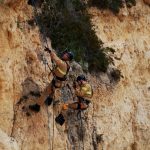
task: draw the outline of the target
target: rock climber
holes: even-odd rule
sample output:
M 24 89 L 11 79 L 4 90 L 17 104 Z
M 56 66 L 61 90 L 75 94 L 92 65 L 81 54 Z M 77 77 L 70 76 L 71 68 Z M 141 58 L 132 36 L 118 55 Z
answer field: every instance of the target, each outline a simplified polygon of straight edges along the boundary
M 75 110 L 84 110 L 88 108 L 89 104 L 91 101 L 91 99 L 93 95 L 93 91 L 91 86 L 88 82 L 85 76 L 84 75 L 80 75 L 80 77 L 79 75 L 74 83 L 73 87 L 75 90 L 75 94 L 77 98 L 77 101 L 73 103 L 67 104 L 65 104 L 63 105 L 61 113 L 57 116 L 55 120 L 57 120 L 55 121 L 61 125 L 63 124 L 65 120 L 63 114 L 63 110 L 67 110 L 69 108 Z
M 63 52 L 61 58 L 58 57 L 56 53 L 52 50 L 48 49 L 50 48 L 45 48 L 45 51 L 49 53 L 51 57 L 52 62 L 55 63 L 55 66 L 53 70 L 52 71 L 54 77 L 52 81 L 46 88 L 42 94 L 37 101 L 37 103 L 33 105 L 29 105 L 29 109 L 33 111 L 38 112 L 40 111 L 40 106 L 44 104 L 44 102 L 48 105 L 50 105 L 53 100 L 53 98 L 52 98 L 56 87 L 57 88 L 61 88 L 64 81 L 65 81 L 70 68 L 70 64 L 69 63 L 73 58 L 74 56 L 72 52 L 67 51 Z

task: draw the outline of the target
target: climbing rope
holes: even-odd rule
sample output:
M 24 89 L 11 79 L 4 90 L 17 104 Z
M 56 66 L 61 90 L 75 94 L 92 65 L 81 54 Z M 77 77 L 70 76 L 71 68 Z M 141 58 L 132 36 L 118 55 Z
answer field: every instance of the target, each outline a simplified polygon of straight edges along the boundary
M 66 85 L 70 91 L 73 101 L 75 101 L 75 98 L 74 93 L 73 93 L 71 88 L 69 84 L 67 83 Z
M 50 127 L 50 114 L 48 109 L 48 105 L 47 107 L 46 111 L 47 109 L 48 122 L 48 138 L 49 146 L 49 150 L 51 150 L 51 141 L 50 143 L 51 139 L 50 136 L 51 138 Z M 45 65 L 45 72 L 46 70 L 46 63 Z
M 83 125 L 81 113 L 81 110 L 79 110 L 77 114 L 77 117 L 80 121 L 80 125 L 81 133 L 81 137 L 83 149 L 84 150 L 84 136 Z M 79 146 L 80 148 L 80 145 Z
M 47 108 L 47 112 L 48 120 L 48 132 L 49 136 L 48 139 L 49 137 L 48 143 L 49 141 L 49 150 L 51 150 L 51 146 L 50 137 L 51 137 L 50 132 L 50 115 L 48 110 L 48 106 Z
M 53 115 L 53 131 L 52 144 L 52 150 L 53 150 L 54 146 L 54 119 L 55 121 L 54 114 L 54 104 L 52 105 Z M 55 100 L 55 93 L 54 91 L 53 97 Z M 54 102 L 54 101 L 53 100 L 53 102 Z

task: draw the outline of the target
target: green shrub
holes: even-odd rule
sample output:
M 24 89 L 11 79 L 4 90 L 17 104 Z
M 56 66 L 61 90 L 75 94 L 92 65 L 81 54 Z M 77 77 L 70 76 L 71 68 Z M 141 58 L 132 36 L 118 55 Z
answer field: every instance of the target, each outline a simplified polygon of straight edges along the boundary
M 106 53 L 105 49 L 102 46 L 103 42 L 97 37 L 90 21 L 90 17 L 88 14 L 86 9 L 87 5 L 80 0 L 69 0 L 71 1 L 63 0 L 65 1 L 59 0 L 45 0 L 42 7 L 42 12 L 40 16 L 39 17 L 41 24 L 41 29 L 45 29 L 46 33 L 46 34 L 52 41 L 52 47 L 60 52 L 61 52 L 67 49 L 73 51 L 75 54 L 75 60 L 79 62 L 83 66 L 88 63 L 88 67 L 89 71 L 106 71 L 108 65 L 110 61 L 109 60 L 105 53 Z
M 89 4 L 93 6 L 95 6 L 101 9 L 109 9 L 114 13 L 119 13 L 120 8 L 124 7 L 123 6 L 123 0 L 89 0 Z M 136 5 L 136 1 L 134 0 L 125 0 L 125 2 L 127 6 L 127 7 L 131 7 Z
M 4 2 L 4 0 L 0 0 L 0 4 Z
M 126 2 L 127 7 L 131 7 L 136 5 L 136 0 L 125 0 Z

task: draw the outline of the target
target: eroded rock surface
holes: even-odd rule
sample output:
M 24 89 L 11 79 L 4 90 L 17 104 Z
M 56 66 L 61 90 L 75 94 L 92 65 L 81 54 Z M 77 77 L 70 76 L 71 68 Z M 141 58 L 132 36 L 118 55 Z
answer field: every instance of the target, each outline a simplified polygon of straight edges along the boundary
M 138 150 L 149 150 L 150 148 L 150 70 L 150 14 L 150 8 L 141 1 L 137 1 L 137 5 L 129 10 L 124 8 L 117 17 L 108 11 L 101 12 L 95 8 L 92 8 L 88 11 L 93 15 L 92 22 L 94 24 L 97 35 L 106 45 L 116 49 L 115 53 L 111 54 L 114 60 L 115 67 L 121 70 L 122 76 L 120 82 L 116 83 L 110 76 L 110 69 L 107 74 L 99 74 L 93 75 L 87 74 L 88 78 L 92 84 L 94 89 L 94 94 L 93 101 L 88 110 L 81 114 L 82 120 L 78 119 L 78 112 L 69 110 L 66 121 L 66 125 L 62 127 L 56 124 L 54 119 L 59 113 L 61 106 L 59 105 L 47 107 L 43 106 L 40 113 L 33 113 L 29 117 L 22 110 L 23 106 L 35 102 L 39 95 L 50 81 L 52 77 L 49 73 L 49 68 L 43 64 L 43 54 L 47 58 L 51 67 L 51 61 L 48 55 L 43 50 L 38 27 L 33 24 L 29 24 L 28 21 L 33 19 L 33 14 L 32 7 L 27 5 L 27 1 L 23 0 L 15 1 L 5 1 L 0 6 L 0 94 L 0 149 L 5 150 L 43 150 L 53 149 L 57 150 L 72 149 L 78 150 L 82 149 L 91 150 L 129 150 L 133 149 Z M 56 100 L 71 100 L 72 96 L 69 91 L 69 87 L 66 86 L 62 91 L 56 90 Z M 75 63 L 72 68 L 75 74 L 70 73 L 70 79 L 74 79 L 76 75 L 82 72 L 80 66 Z M 71 82 L 67 83 L 71 86 Z M 61 92 L 63 97 L 61 98 Z

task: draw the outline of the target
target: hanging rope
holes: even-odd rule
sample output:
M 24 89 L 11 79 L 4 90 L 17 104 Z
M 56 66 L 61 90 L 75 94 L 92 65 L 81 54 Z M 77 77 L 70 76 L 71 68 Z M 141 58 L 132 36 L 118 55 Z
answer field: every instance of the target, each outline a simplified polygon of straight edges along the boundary
M 81 133 L 81 137 L 83 149 L 84 150 L 84 136 L 83 125 L 81 113 L 81 110 L 79 110 L 77 114 L 77 117 L 80 121 L 80 125 Z M 80 147 L 80 146 L 79 145 L 79 147 Z
M 50 132 L 50 115 L 48 110 L 48 106 L 47 108 L 47 112 L 48 120 L 48 132 L 49 136 L 48 139 L 49 137 L 48 141 L 49 145 L 49 150 L 51 150 L 51 146 L 50 137 L 51 137 Z
M 54 105 L 53 103 L 52 107 L 53 113 L 53 131 L 52 144 L 52 150 L 54 149 L 54 119 L 55 121 L 54 114 Z M 55 93 L 54 91 L 53 97 L 55 100 Z M 54 103 L 54 100 L 53 102 Z
M 48 134 L 49 134 L 48 138 L 49 146 L 49 150 L 51 150 L 51 140 L 50 136 L 51 138 L 50 131 L 50 114 L 48 109 L 48 105 L 47 107 L 47 111 L 48 121 Z M 45 65 L 45 72 L 46 70 L 46 63 Z

